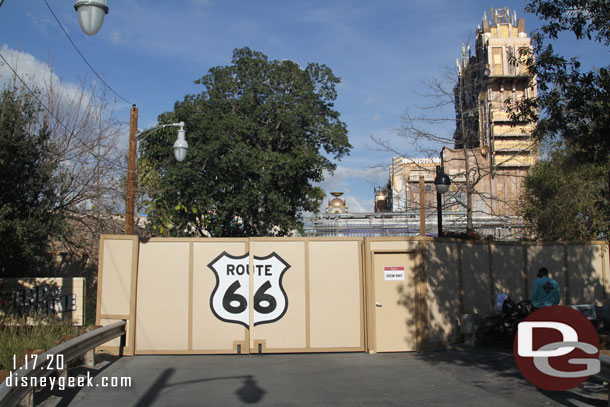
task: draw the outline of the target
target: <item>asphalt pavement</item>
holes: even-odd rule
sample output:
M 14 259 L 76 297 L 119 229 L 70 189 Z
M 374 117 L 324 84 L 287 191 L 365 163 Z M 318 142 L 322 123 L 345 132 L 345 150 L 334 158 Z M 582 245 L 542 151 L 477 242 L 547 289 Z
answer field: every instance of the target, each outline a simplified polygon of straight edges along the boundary
M 540 390 L 527 382 L 519 373 L 510 350 L 495 348 L 462 348 L 424 353 L 388 353 L 384 354 L 346 353 L 316 354 L 142 356 L 118 358 L 107 356 L 101 364 L 92 369 L 80 367 L 70 371 L 71 376 L 91 377 L 92 387 L 88 387 L 38 392 L 35 397 L 36 404 L 45 407 L 68 406 L 106 407 L 133 406 L 397 406 L 482 406 L 486 407 L 531 406 L 607 406 L 607 394 L 600 382 L 588 381 L 577 388 L 566 392 L 549 392 Z M 131 387 L 103 387 L 104 383 L 120 382 L 121 376 L 131 379 Z

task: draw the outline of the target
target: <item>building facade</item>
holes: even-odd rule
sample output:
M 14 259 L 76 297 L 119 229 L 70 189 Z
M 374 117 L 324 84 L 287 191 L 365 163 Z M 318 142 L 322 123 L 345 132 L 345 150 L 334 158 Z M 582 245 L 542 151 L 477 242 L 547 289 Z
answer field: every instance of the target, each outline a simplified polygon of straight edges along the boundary
M 452 147 L 443 147 L 438 158 L 394 157 L 390 170 L 388 187 L 375 189 L 375 214 L 351 214 L 329 211 L 332 206 L 327 207 L 327 215 L 307 220 L 306 235 L 363 235 L 367 236 L 435 234 L 437 198 L 434 182 L 437 166 L 442 166 L 452 183 L 448 192 L 443 195 L 443 223 L 445 231 L 464 232 L 467 228 L 467 209 L 471 208 L 472 228 L 481 235 L 503 240 L 519 239 L 528 236 L 530 229 L 519 215 L 519 200 L 523 180 L 539 157 L 538 144 L 530 137 L 534 125 L 514 121 L 509 112 L 519 100 L 536 96 L 536 86 L 532 84 L 526 61 L 532 49 L 530 39 L 525 31 L 525 21 L 507 8 L 499 9 L 491 8 L 486 14 L 476 32 L 476 40 L 473 53 L 470 47 L 463 47 L 461 58 L 457 60 L 457 80 L 454 89 L 456 124 Z M 422 204 L 427 222 L 424 233 L 419 223 Z
M 486 14 L 476 33 L 475 53 L 471 56 L 469 47 L 462 50 L 462 58 L 457 60 L 458 80 L 454 89 L 456 118 L 453 148 L 444 148 L 440 156 L 447 173 L 456 178 L 458 190 L 461 177 L 465 179 L 467 172 L 474 189 L 473 210 L 491 215 L 506 216 L 517 216 L 522 181 L 539 157 L 538 144 L 531 138 L 532 124 L 513 121 L 509 112 L 520 99 L 536 97 L 536 86 L 531 86 L 530 76 L 526 62 L 532 49 L 531 40 L 525 31 L 525 21 L 507 8 L 499 9 L 492 8 Z
M 420 201 L 422 198 L 427 209 L 432 208 L 436 208 L 436 190 L 434 185 L 435 171 L 436 166 L 441 165 L 441 158 L 411 158 L 394 156 L 392 165 L 390 169 L 390 174 L 393 196 L 393 206 L 392 211 L 397 212 L 401 212 L 420 208 Z M 420 192 L 420 178 L 423 178 L 424 189 Z
M 523 224 L 518 211 L 522 182 L 539 157 L 538 145 L 531 137 L 532 124 L 514 121 L 509 112 L 519 100 L 536 96 L 536 87 L 531 85 L 530 77 L 526 62 L 531 50 L 531 41 L 526 32 L 524 18 L 518 19 L 509 8 L 497 9 L 492 8 L 485 15 L 481 25 L 476 32 L 476 42 L 473 55 L 470 47 L 463 47 L 461 58 L 457 60 L 457 80 L 454 88 L 456 123 L 453 146 L 443 148 L 438 159 L 394 157 L 390 172 L 393 197 L 393 212 L 399 212 L 420 207 L 420 195 L 426 208 L 434 207 L 436 203 L 436 192 L 434 188 L 435 168 L 440 164 L 453 181 L 450 190 L 444 197 L 444 213 L 466 212 L 469 186 L 473 219 L 482 218 L 502 220 L 501 224 L 520 228 Z M 420 176 L 424 178 L 423 192 L 419 182 Z
M 328 204 L 326 208 L 325 212 L 331 214 L 344 214 L 348 213 L 348 207 L 344 199 L 340 197 L 344 194 L 341 192 L 331 192 L 331 194 L 334 198 L 329 200 Z

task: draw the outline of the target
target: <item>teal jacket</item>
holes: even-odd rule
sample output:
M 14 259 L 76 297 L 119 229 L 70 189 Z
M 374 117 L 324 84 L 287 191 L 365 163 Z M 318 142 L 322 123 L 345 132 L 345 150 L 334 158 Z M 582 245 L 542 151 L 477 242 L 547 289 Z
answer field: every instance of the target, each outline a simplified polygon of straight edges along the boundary
M 560 301 L 560 291 L 558 283 L 554 280 L 546 276 L 536 279 L 531 298 L 532 304 L 534 308 L 539 308 L 554 305 L 558 305 Z

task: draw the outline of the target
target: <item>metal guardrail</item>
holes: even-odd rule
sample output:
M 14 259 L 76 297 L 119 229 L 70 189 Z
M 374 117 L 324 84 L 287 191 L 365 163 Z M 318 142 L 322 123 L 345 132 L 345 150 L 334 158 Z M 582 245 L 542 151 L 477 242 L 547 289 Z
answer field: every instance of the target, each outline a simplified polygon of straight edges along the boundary
M 126 321 L 124 320 L 94 330 L 67 341 L 50 349 L 38 356 L 38 364 L 31 360 L 27 364 L 16 371 L 17 377 L 38 378 L 47 377 L 59 370 L 56 363 L 48 364 L 48 360 L 56 361 L 58 355 L 62 355 L 65 366 L 70 362 L 86 352 L 115 338 L 121 336 L 125 337 L 125 331 Z M 34 389 L 29 387 L 13 386 L 7 386 L 6 379 L 0 386 L 0 407 L 9 406 L 15 406 Z M 125 342 L 123 338 L 121 348 Z M 32 379 L 28 379 L 29 384 Z

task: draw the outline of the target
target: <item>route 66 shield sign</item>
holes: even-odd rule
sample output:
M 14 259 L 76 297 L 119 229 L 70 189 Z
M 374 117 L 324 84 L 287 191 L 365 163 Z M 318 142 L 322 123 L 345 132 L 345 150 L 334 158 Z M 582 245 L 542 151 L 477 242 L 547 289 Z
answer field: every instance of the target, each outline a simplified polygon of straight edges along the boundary
M 282 278 L 284 274 L 290 267 L 285 261 L 274 252 L 269 255 L 264 257 L 254 256 L 254 326 L 267 323 L 271 323 L 281 319 L 287 310 L 288 300 L 286 293 L 282 285 Z
M 226 322 L 237 323 L 249 328 L 250 318 L 249 290 L 250 286 L 249 267 L 249 254 L 238 256 L 232 256 L 224 252 L 207 265 L 216 275 L 216 284 L 210 299 L 211 310 L 218 319 Z M 264 257 L 254 256 L 253 267 L 254 292 L 253 301 L 253 319 L 254 325 L 274 322 L 282 318 L 286 312 L 288 304 L 288 299 L 282 284 L 283 275 L 291 266 L 274 252 Z
M 224 252 L 211 262 L 208 266 L 215 274 L 216 278 L 216 285 L 212 293 L 210 300 L 211 309 L 215 316 L 222 321 L 242 324 L 249 329 L 249 309 L 248 305 L 249 291 L 249 276 L 248 272 L 249 262 L 249 255 L 237 256 L 232 256 Z

